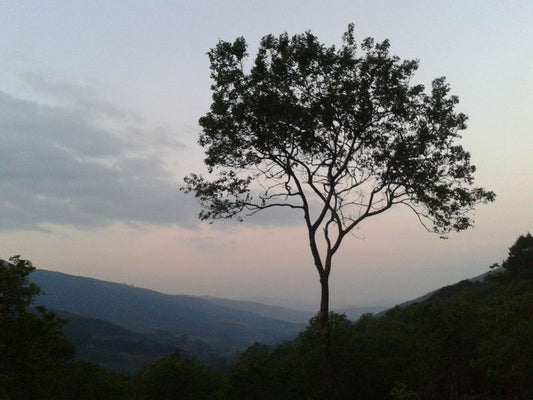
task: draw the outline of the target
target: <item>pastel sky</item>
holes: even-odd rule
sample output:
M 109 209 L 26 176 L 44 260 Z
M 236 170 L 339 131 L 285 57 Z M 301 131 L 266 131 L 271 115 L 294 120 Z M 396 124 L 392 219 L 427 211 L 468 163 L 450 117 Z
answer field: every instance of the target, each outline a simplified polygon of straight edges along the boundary
M 208 110 L 211 99 L 207 51 L 221 39 L 229 41 L 244 35 L 252 55 L 262 35 L 311 31 L 327 44 L 338 44 L 350 21 L 355 23 L 358 41 L 368 36 L 391 41 L 391 52 L 405 59 L 420 59 L 416 82 L 428 85 L 434 77 L 446 76 L 469 120 L 462 142 L 477 167 L 476 184 L 497 192 L 496 203 L 477 207 L 474 228 L 442 240 L 426 231 L 407 209 L 396 208 L 361 225 L 336 258 L 330 282 L 333 307 L 397 302 L 487 271 L 488 266 L 505 258 L 509 247 L 520 234 L 533 231 L 533 11 L 532 1 L 327 1 L 214 1 L 0 1 L 0 258 L 20 253 L 41 268 L 131 284 L 174 294 L 204 294 L 232 298 L 276 297 L 318 305 L 319 293 L 318 277 L 312 264 L 300 215 L 269 213 L 243 222 L 199 223 L 196 200 L 178 191 L 184 175 L 203 170 L 203 153 L 196 140 L 200 131 L 197 121 Z

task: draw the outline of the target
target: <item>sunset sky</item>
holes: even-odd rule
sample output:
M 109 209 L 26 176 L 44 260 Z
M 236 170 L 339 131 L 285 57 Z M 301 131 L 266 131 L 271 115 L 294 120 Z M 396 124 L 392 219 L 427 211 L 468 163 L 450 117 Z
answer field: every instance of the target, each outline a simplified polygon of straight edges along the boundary
M 497 192 L 496 203 L 477 207 L 475 227 L 444 240 L 427 232 L 407 209 L 397 208 L 365 222 L 345 243 L 334 263 L 331 281 L 332 306 L 386 304 L 407 300 L 437 288 L 487 271 L 490 264 L 502 261 L 517 236 L 533 229 L 533 1 L 518 1 L 280 1 L 0 1 L 0 258 L 19 253 L 40 268 L 130 284 L 173 294 L 207 295 L 245 299 L 271 296 L 318 306 L 319 288 L 300 215 L 271 212 L 239 222 L 202 223 L 197 218 L 199 207 L 193 198 L 178 191 L 186 173 L 204 171 L 202 150 L 198 144 L 198 119 L 208 111 L 211 99 L 207 51 L 219 41 L 245 36 L 252 56 L 262 35 L 311 31 L 325 44 L 338 44 L 349 23 L 354 22 L 358 41 L 370 35 L 377 40 L 390 39 L 392 53 L 404 59 L 420 59 L 420 67 L 413 82 L 428 85 L 434 77 L 445 76 L 460 101 L 458 109 L 470 117 L 462 142 L 477 167 L 476 184 Z

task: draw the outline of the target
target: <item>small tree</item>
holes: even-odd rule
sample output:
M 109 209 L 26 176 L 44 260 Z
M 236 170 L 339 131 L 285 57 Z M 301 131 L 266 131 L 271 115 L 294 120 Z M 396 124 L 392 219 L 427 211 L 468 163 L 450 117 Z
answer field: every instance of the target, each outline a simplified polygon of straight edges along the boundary
M 513 275 L 524 278 L 529 278 L 533 277 L 533 237 L 529 232 L 525 235 L 521 235 L 509 249 L 509 256 L 502 264 L 503 268 L 512 273 Z
M 466 115 L 454 111 L 458 98 L 449 94 L 449 87 L 443 77 L 434 80 L 429 95 L 422 85 L 411 85 L 410 81 L 419 63 L 412 60 L 403 61 L 389 54 L 389 42 L 376 43 L 369 37 L 358 46 L 355 41 L 353 25 L 349 25 L 340 48 L 322 45 L 311 32 L 290 37 L 286 34 L 265 36 L 261 41 L 254 65 L 246 70 L 243 64 L 248 54 L 245 38 L 237 38 L 233 43 L 221 41 L 208 53 L 211 65 L 213 100 L 210 111 L 198 121 L 203 129 L 198 143 L 205 148 L 208 171 L 216 177 L 211 181 L 195 173 L 186 177 L 184 190 L 195 194 L 203 209 L 200 214 L 202 221 L 253 214 L 274 207 L 293 208 L 302 213 L 315 266 L 320 278 L 321 290 L 320 316 L 326 361 L 329 357 L 329 279 L 333 258 L 348 234 L 363 221 L 400 204 L 411 209 L 427 230 L 444 235 L 453 230 L 461 231 L 474 224 L 467 214 L 477 204 L 495 200 L 494 193 L 472 186 L 475 168 L 470 162 L 470 155 L 456 141 L 465 127 Z
M 63 388 L 63 380 L 67 371 L 67 365 L 74 357 L 74 347 L 64 336 L 61 330 L 65 322 L 49 311 L 43 306 L 31 307 L 32 302 L 40 292 L 40 288 L 33 283 L 29 282 L 29 275 L 35 269 L 30 261 L 14 256 L 7 261 L 0 259 L 0 399 L 38 399 L 61 398 L 58 394 Z
M 35 270 L 30 260 L 22 260 L 18 255 L 9 258 L 9 261 L 0 259 L 0 318 L 3 320 L 14 319 L 25 313 L 36 296 L 40 294 L 40 289 L 36 284 L 29 282 L 28 278 L 29 274 Z

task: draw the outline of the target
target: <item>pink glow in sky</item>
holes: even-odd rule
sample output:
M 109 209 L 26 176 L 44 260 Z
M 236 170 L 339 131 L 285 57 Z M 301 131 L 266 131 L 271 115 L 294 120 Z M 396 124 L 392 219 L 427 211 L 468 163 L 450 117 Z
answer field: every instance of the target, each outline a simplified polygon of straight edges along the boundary
M 473 162 L 478 168 L 476 184 L 497 192 L 497 202 L 477 209 L 475 228 L 443 240 L 425 231 L 407 210 L 396 209 L 367 222 L 348 240 L 335 261 L 331 278 L 333 306 L 396 302 L 416 297 L 436 288 L 485 272 L 490 264 L 501 261 L 517 236 L 533 229 L 533 161 L 533 4 L 529 1 L 436 1 L 428 2 L 308 1 L 282 1 L 260 2 L 220 1 L 0 2 L 0 257 L 21 254 L 43 268 L 142 286 L 168 293 L 205 294 L 231 298 L 276 297 L 318 304 L 318 280 L 298 217 L 280 218 L 276 213 L 239 223 L 205 224 L 195 218 L 199 210 L 194 200 L 177 192 L 184 174 L 202 169 L 202 151 L 196 143 L 199 131 L 197 120 L 208 110 L 211 96 L 207 52 L 220 39 L 231 40 L 244 35 L 253 51 L 263 34 L 314 32 L 324 43 L 338 43 L 349 22 L 355 22 L 357 37 L 390 38 L 393 53 L 403 58 L 421 60 L 416 80 L 427 85 L 435 77 L 445 75 L 469 119 L 462 143 L 471 153 Z

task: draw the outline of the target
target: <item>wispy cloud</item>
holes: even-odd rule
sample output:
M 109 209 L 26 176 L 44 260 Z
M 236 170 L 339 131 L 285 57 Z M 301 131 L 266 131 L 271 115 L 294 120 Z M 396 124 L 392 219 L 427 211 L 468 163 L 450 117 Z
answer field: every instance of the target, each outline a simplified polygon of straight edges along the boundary
M 100 100 L 92 88 L 48 81 L 37 75 L 26 75 L 26 81 L 37 91 L 63 99 L 60 106 L 19 99 L 0 90 L 0 230 L 39 229 L 44 224 L 65 224 L 81 227 L 103 226 L 113 223 L 166 225 L 171 224 L 191 226 L 196 219 L 197 207 L 193 199 L 182 194 L 178 190 L 179 178 L 165 167 L 164 155 L 180 149 L 181 145 L 172 133 L 162 129 L 149 130 L 135 125 L 135 115 L 121 110 L 112 104 Z M 102 115 L 114 119 L 121 128 L 107 128 L 102 126 L 99 119 Z
M 114 104 L 103 100 L 99 97 L 97 87 L 89 84 L 75 84 L 54 79 L 39 73 L 31 72 L 26 72 L 19 75 L 20 79 L 24 83 L 34 92 L 40 95 L 44 95 L 54 99 L 65 105 L 72 110 L 81 111 L 84 117 L 92 117 L 96 116 L 114 119 L 123 119 L 139 121 L 141 119 L 139 113 L 122 109 Z

